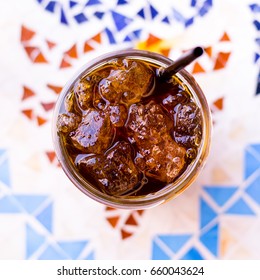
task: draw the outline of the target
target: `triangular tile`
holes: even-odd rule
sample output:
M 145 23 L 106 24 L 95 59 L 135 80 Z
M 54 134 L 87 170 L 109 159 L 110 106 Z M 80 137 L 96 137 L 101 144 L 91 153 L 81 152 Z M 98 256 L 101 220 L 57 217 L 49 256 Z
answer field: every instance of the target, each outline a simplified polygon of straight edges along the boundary
M 205 200 L 201 198 L 200 201 L 200 228 L 202 228 L 204 227 L 214 219 L 217 217 L 217 213 L 211 208 Z
M 149 34 L 149 36 L 146 42 L 146 46 L 148 47 L 157 43 L 161 42 L 161 39 L 151 34 Z
M 192 248 L 181 257 L 181 260 L 201 260 L 205 259 L 203 257 L 197 249 L 193 247 L 194 248 Z
M 120 31 L 126 27 L 131 21 L 132 23 L 132 19 L 127 17 L 127 16 L 121 14 L 114 11 L 112 11 L 112 16 L 116 27 L 118 31 Z
M 245 215 L 255 215 L 255 213 L 253 211 L 245 201 L 243 198 L 241 198 L 235 202 L 226 212 L 228 214 Z
M 152 260 L 170 260 L 171 258 L 157 243 L 156 241 L 153 241 L 152 248 Z
M 31 109 L 26 109 L 21 111 L 25 116 L 31 120 L 33 119 L 33 110 Z
M 20 207 L 19 207 L 15 201 L 12 196 L 5 196 L 0 199 L 0 213 L 20 213 L 21 211 Z
M 246 189 L 246 193 L 259 205 L 260 205 L 260 175 L 259 175 L 251 182 L 250 183 Z
M 108 38 L 110 44 L 116 44 L 116 41 L 113 34 L 110 29 L 106 28 L 105 27 L 105 32 Z
M 204 50 L 210 58 L 211 56 L 212 58 L 212 47 L 207 47 L 205 48 L 204 49 Z
M 198 73 L 202 73 L 205 72 L 204 68 L 202 67 L 200 63 L 196 62 L 195 61 L 192 72 L 194 74 Z
M 70 62 L 68 61 L 67 60 L 64 56 L 61 62 L 59 67 L 62 68 L 67 68 L 72 66 Z
M 101 33 L 102 32 L 96 34 L 96 35 L 91 38 L 91 40 L 93 40 L 98 43 L 101 44 Z
M 66 254 L 67 255 L 73 260 L 79 259 L 78 258 L 79 256 L 82 251 L 86 246 L 88 243 L 88 241 L 68 241 L 66 242 L 58 242 L 58 244 Z
M 184 23 L 185 21 L 185 26 L 186 28 L 193 24 L 194 22 L 194 18 L 192 17 L 188 19 L 185 19 Z
M 64 53 L 67 54 L 69 57 L 74 58 L 78 58 L 77 50 L 77 46 L 75 43 L 69 50 Z
M 224 33 L 220 39 L 220 41 L 230 41 L 230 39 L 229 35 L 225 32 Z
M 34 90 L 33 92 L 30 88 L 29 88 L 25 86 L 23 86 L 23 93 L 22 100 L 28 99 L 29 98 L 33 96 L 35 96 Z
M 55 105 L 55 102 L 51 102 L 47 103 L 41 102 L 41 104 L 44 110 L 47 112 L 53 109 Z
M 49 1 L 45 8 L 45 10 L 49 11 L 50 12 L 54 13 L 57 2 L 55 1 Z
M 87 21 L 88 21 L 88 19 L 84 13 L 80 13 L 74 16 L 74 17 L 77 22 L 77 23 L 81 24 Z
M 55 160 L 56 156 L 56 153 L 53 151 L 47 151 L 46 154 L 48 158 L 51 163 Z
M 126 0 L 118 0 L 117 5 L 123 5 L 128 3 L 128 1 Z
M 69 24 L 64 11 L 63 8 L 61 8 L 60 13 L 60 21 L 62 24 L 69 25 Z
M 78 4 L 78 2 L 74 1 L 69 1 L 69 7 L 72 8 Z
M 35 62 L 33 63 L 48 63 L 47 59 L 45 57 L 42 53 L 43 52 L 39 52 L 36 57 L 35 57 L 33 61 Z
M 250 146 L 256 154 L 258 154 L 260 160 L 260 144 L 254 144 L 250 145 Z
M 69 259 L 62 251 L 57 248 L 56 248 L 52 246 L 50 244 L 38 258 L 40 260 L 64 260 Z
M 142 30 L 143 29 L 139 29 L 135 30 L 132 32 L 133 34 L 136 38 L 140 38 Z
M 7 158 L 3 160 L 0 164 L 0 181 L 4 183 L 6 186 L 11 187 L 10 176 L 9 161 Z
M 137 226 L 138 224 L 136 220 L 132 214 L 130 214 L 128 218 L 125 223 L 125 224 L 130 225 Z
M 99 0 L 89 0 L 86 4 L 86 6 L 88 6 L 102 4 Z
M 93 14 L 99 19 L 102 19 L 104 15 L 104 12 L 100 12 L 98 11 Z
M 219 206 L 223 206 L 233 195 L 238 189 L 238 187 L 234 187 L 226 186 L 228 187 L 215 186 L 217 187 L 213 186 L 207 187 L 207 186 L 203 188 L 211 197 Z
M 115 228 L 120 218 L 120 216 L 117 216 L 113 217 L 108 217 L 106 218 L 110 225 L 114 228 Z
M 51 203 L 47 205 L 41 212 L 37 214 L 36 219 L 50 232 L 52 232 L 52 224 L 53 216 L 52 218 L 53 210 L 53 204 Z
M 260 160 L 255 153 L 250 150 L 251 149 L 246 149 L 245 152 L 245 158 L 244 163 L 245 161 L 245 168 L 244 166 L 245 172 L 244 170 L 245 175 L 244 176 L 246 180 L 249 176 L 250 176 L 256 171 L 260 168 Z
M 26 257 L 27 259 L 41 247 L 45 241 L 46 239 L 46 237 L 39 233 L 29 225 L 27 223 L 26 228 Z
M 151 4 L 149 8 L 150 8 L 150 10 L 151 18 L 154 19 L 158 14 L 158 12 Z
M 175 253 L 176 253 L 183 247 L 186 242 L 190 239 L 191 235 L 185 234 L 181 235 L 159 235 L 158 238 L 170 249 Z
M 215 107 L 216 108 L 219 110 L 223 110 L 224 99 L 222 96 L 220 99 L 219 97 L 216 101 L 215 100 L 213 104 Z
M 83 259 L 88 260 L 95 260 L 95 255 L 94 251 L 92 251 Z
M 145 19 L 145 17 L 144 8 L 143 8 L 136 14 L 138 15 L 144 19 Z
M 14 195 L 14 197 L 24 210 L 30 214 L 37 210 L 48 197 L 47 196 L 39 195 Z
M 222 52 L 219 52 L 215 62 L 214 68 L 212 69 L 216 70 L 221 69 L 225 67 L 231 53 L 230 52 L 226 53 Z
M 170 24 L 170 21 L 168 17 L 167 16 L 163 18 L 162 21 L 163 22 L 169 24 Z
M 40 116 L 37 116 L 37 120 L 38 126 L 40 126 L 44 125 L 47 121 L 48 120 Z
M 21 42 L 23 42 L 31 40 L 35 34 L 35 32 L 29 29 L 23 25 L 21 27 L 21 39 L 20 37 Z
M 53 91 L 57 94 L 59 94 L 61 92 L 62 88 L 62 87 L 49 84 L 47 84 L 47 87 Z
M 121 231 L 121 236 L 123 240 L 132 236 L 134 234 L 131 232 L 129 232 L 123 229 Z
M 220 225 L 216 224 L 207 231 L 200 235 L 200 240 L 203 244 L 213 255 L 217 257 L 219 253 L 219 226 Z

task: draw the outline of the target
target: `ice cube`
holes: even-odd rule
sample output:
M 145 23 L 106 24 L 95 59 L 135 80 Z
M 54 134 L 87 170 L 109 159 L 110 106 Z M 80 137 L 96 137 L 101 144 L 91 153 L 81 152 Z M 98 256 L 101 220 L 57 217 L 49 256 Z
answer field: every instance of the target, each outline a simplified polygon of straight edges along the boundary
M 75 131 L 71 132 L 70 136 L 73 144 L 76 148 L 86 153 L 96 153 L 98 154 L 104 152 L 110 145 L 115 133 L 112 127 L 109 116 L 104 113 L 104 112 L 93 109 L 88 109 L 82 117 L 82 121 L 79 125 Z
M 124 59 L 123 62 L 123 66 L 119 69 L 115 70 L 111 70 L 110 75 L 100 81 L 99 86 L 99 92 L 102 97 L 112 104 L 117 104 L 121 102 L 125 103 L 126 105 L 130 105 L 141 100 L 142 97 L 148 93 L 153 85 L 154 80 L 154 76 L 153 72 L 149 67 L 142 63 L 137 61 Z
M 182 147 L 177 144 L 168 134 L 163 134 L 165 135 L 160 136 L 160 142 L 154 145 L 151 145 L 150 148 L 139 146 L 138 157 L 134 160 L 139 169 L 144 172 L 147 177 L 151 177 L 161 181 L 162 182 L 170 183 L 174 181 L 175 178 L 181 174 L 183 169 L 185 165 L 185 158 L 186 150 Z
M 68 133 L 76 129 L 81 120 L 81 118 L 77 115 L 73 113 L 69 113 L 67 114 L 59 114 L 58 116 L 57 123 L 57 127 L 58 131 L 64 133 Z
M 143 145 L 147 142 L 147 145 L 156 144 L 160 141 L 160 134 L 169 133 L 173 126 L 173 122 L 164 112 L 161 106 L 153 101 L 150 101 L 147 105 L 139 104 L 134 104 L 130 106 L 128 119 L 126 125 L 129 137 L 132 143 L 136 142 Z
M 108 110 L 111 122 L 115 127 L 122 127 L 124 125 L 127 118 L 127 110 L 125 106 L 121 104 L 119 105 L 110 105 L 108 108 Z
M 134 189 L 134 187 L 138 184 L 139 180 L 139 175 L 138 171 L 133 162 L 131 156 L 131 148 L 129 144 L 125 142 L 121 141 L 116 143 L 113 147 L 106 152 L 104 156 L 96 156 L 88 157 L 84 158 L 78 162 L 78 167 L 82 174 L 90 175 L 99 186 L 102 190 L 108 194 L 116 196 L 124 194 Z
M 81 109 L 86 110 L 89 106 L 92 100 L 94 89 L 94 85 L 95 85 L 92 80 L 91 77 L 86 77 L 77 81 L 74 86 L 74 93 L 76 94 L 78 101 L 78 103 Z

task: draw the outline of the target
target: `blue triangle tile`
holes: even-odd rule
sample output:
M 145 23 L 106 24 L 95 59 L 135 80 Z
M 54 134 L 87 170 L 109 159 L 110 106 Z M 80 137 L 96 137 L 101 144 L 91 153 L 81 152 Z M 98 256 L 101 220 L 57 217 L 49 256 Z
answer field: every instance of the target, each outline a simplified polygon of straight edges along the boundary
M 260 54 L 256 53 L 255 52 L 255 56 L 254 61 L 255 63 L 259 60 L 260 56 Z M 259 41 L 260 43 L 260 40 Z
M 255 92 L 256 95 L 260 94 L 260 73 L 259 71 L 258 81 L 257 81 L 256 94 Z
M 45 0 L 37 0 L 38 3 L 41 3 Z
M 140 38 L 142 30 L 143 29 L 137 29 L 139 30 L 134 30 L 133 33 L 136 38 Z
M 126 27 L 131 21 L 132 23 L 132 19 L 129 18 L 125 16 L 114 11 L 110 12 L 112 13 L 112 17 L 116 26 L 117 30 L 120 31 Z
M 128 4 L 128 1 L 124 0 L 118 0 L 117 5 L 121 5 Z
M 50 245 L 44 250 L 44 252 L 37 258 L 40 260 L 68 260 L 69 258 L 64 254 L 57 249 Z
M 106 33 L 110 44 L 116 44 L 116 41 L 113 35 L 113 34 L 110 29 L 106 28 L 105 31 Z
M 256 42 L 259 47 L 260 45 L 260 38 L 255 38 L 255 42 Z
M 151 5 L 150 6 L 150 11 L 152 19 L 153 19 L 158 15 L 158 11 Z
M 188 27 L 193 24 L 194 20 L 194 18 L 190 18 L 186 20 L 185 21 L 185 27 Z
M 256 202 L 260 205 L 260 175 L 258 175 L 248 186 L 246 189 L 246 193 Z
M 248 150 L 246 150 L 245 153 L 245 171 L 244 170 L 245 175 L 244 176 L 246 180 L 250 175 L 251 175 L 258 169 L 260 168 L 260 160 L 257 158 L 256 158 L 254 154 L 253 154 Z
M 99 11 L 95 12 L 94 14 L 98 19 L 102 19 L 104 15 L 104 12 L 97 12 Z
M 85 22 L 88 21 L 87 17 L 83 14 L 85 13 L 80 13 L 74 16 L 74 17 L 78 24 L 79 23 L 80 24 Z
M 173 18 L 178 21 L 181 22 L 185 22 L 185 19 L 183 15 L 175 9 L 173 9 Z
M 6 159 L 0 164 L 0 181 L 3 182 L 6 186 L 11 187 L 10 178 L 9 161 L 10 160 Z
M 26 257 L 27 259 L 41 247 L 45 241 L 47 239 L 41 234 L 40 234 L 34 229 L 31 226 L 27 225 L 26 226 Z
M 144 8 L 143 8 L 136 14 L 139 15 L 141 18 L 145 19 L 145 17 Z
M 89 0 L 86 4 L 86 6 L 88 6 L 102 4 L 99 0 Z
M 126 36 L 123 41 L 126 42 L 131 42 L 132 40 L 132 38 L 128 36 Z
M 170 24 L 170 21 L 168 17 L 167 16 L 163 18 L 162 21 L 163 22 L 169 24 Z
M 183 260 L 202 260 L 204 259 L 200 253 L 196 248 L 192 248 L 180 259 Z
M 255 213 L 253 211 L 244 200 L 245 199 L 241 198 L 233 204 L 226 212 L 228 214 L 246 215 L 255 215 Z
M 203 6 L 199 9 L 199 12 L 198 12 L 201 17 L 203 17 L 208 11 L 207 5 L 206 7 L 205 5 Z
M 220 225 L 216 224 L 207 231 L 200 236 L 200 240 L 203 244 L 214 256 L 218 256 L 219 248 L 219 226 Z
M 233 195 L 236 191 L 237 191 L 238 187 L 229 187 L 231 186 L 225 187 L 220 187 L 214 186 L 207 187 L 207 186 L 203 188 L 211 197 L 219 206 L 223 206 Z
M 175 253 L 179 251 L 186 242 L 190 239 L 191 235 L 187 235 L 186 234 L 182 235 L 161 235 L 157 237 L 164 243 Z
M 58 245 L 65 251 L 66 255 L 68 255 L 72 260 L 76 260 L 79 256 L 82 251 L 88 243 L 88 241 L 70 241 L 66 242 L 58 242 Z
M 213 0 L 206 0 L 205 3 L 206 5 L 212 7 L 213 5 Z
M 155 241 L 153 241 L 152 250 L 152 260 L 169 260 L 172 258 L 165 252 L 164 251 L 159 245 L 158 247 L 158 245 Z
M 254 20 L 253 23 L 258 31 L 260 30 L 260 22 L 256 20 Z
M 68 22 L 66 17 L 65 14 L 64 10 L 61 8 L 60 17 L 60 22 L 63 24 L 68 25 Z
M 35 195 L 14 195 L 15 200 L 16 199 L 23 209 L 29 213 L 33 213 L 38 207 L 40 207 L 43 202 L 48 198 L 47 196 Z
M 52 232 L 52 223 L 53 205 L 54 204 L 50 203 L 36 216 L 36 219 L 50 232 Z
M 202 228 L 206 226 L 209 223 L 215 218 L 217 217 L 217 214 L 201 197 L 200 202 L 200 228 Z
M 193 7 L 195 7 L 197 3 L 197 0 L 191 0 L 191 4 L 189 4 Z
M 260 12 L 260 5 L 256 4 L 252 4 L 248 6 L 250 7 L 250 9 L 254 12 L 256 12 L 254 13 Z
M 20 213 L 21 211 L 21 210 L 12 196 L 5 196 L 0 199 L 0 213 L 6 213 L 4 214 L 11 213 Z
M 87 255 L 87 257 L 83 259 L 87 260 L 95 260 L 95 256 L 94 251 L 92 251 Z
M 51 1 L 46 5 L 45 10 L 46 10 L 53 13 L 55 10 L 55 9 L 57 2 L 55 1 Z
M 260 157 L 260 144 L 253 144 L 249 146 L 259 155 L 259 159 Z
M 78 5 L 78 2 L 74 1 L 69 1 L 69 7 L 72 8 L 77 5 Z

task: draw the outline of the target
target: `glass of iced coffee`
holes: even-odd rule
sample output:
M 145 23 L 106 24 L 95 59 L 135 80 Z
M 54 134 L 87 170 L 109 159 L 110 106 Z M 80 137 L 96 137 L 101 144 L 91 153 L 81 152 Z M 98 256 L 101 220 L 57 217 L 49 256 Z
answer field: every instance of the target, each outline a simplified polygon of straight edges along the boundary
M 134 209 L 142 209 L 155 206 L 175 197 L 186 189 L 195 180 L 202 168 L 209 152 L 211 129 L 211 120 L 210 111 L 204 94 L 192 76 L 186 70 L 181 70 L 170 78 L 164 79 L 157 79 L 159 70 L 172 64 L 172 60 L 156 53 L 138 50 L 126 50 L 111 53 L 101 56 L 85 65 L 67 84 L 63 89 L 56 104 L 53 122 L 53 135 L 56 153 L 63 169 L 69 178 L 82 192 L 98 202 L 117 208 Z

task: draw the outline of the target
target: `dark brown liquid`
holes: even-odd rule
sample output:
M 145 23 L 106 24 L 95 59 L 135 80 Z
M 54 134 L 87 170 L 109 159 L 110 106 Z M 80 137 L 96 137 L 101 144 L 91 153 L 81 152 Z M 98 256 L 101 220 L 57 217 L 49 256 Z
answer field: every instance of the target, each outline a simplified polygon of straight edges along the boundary
M 145 161 L 153 161 L 153 157 L 149 157 L 149 150 L 150 154 L 154 143 L 159 147 L 158 141 L 152 139 L 156 133 L 149 138 L 149 135 L 145 135 L 145 140 L 139 140 L 137 139 L 141 134 L 132 133 L 129 129 L 129 123 L 131 124 L 130 108 L 136 105 L 138 106 L 143 105 L 144 111 L 152 104 L 159 104 L 159 108 L 163 113 L 158 115 L 163 117 L 168 124 L 167 129 L 167 137 L 164 143 L 170 143 L 169 150 L 173 153 L 173 144 L 178 146 L 181 151 L 185 150 L 184 163 L 178 173 L 171 182 L 167 182 L 168 176 L 160 175 L 159 171 L 153 175 L 154 170 L 147 172 L 147 166 L 143 168 L 137 164 L 138 182 L 129 190 L 127 188 L 125 192 L 111 195 L 126 195 L 129 193 L 131 196 L 144 195 L 158 191 L 168 184 L 174 182 L 186 169 L 189 164 L 193 161 L 197 154 L 202 135 L 202 122 L 200 110 L 193 99 L 189 91 L 176 76 L 169 81 L 156 80 L 156 85 L 151 95 L 131 103 L 129 106 L 123 101 L 123 96 L 117 102 L 118 95 L 114 94 L 109 101 L 99 94 L 99 88 L 102 83 L 106 86 L 107 80 L 101 80 L 107 78 L 111 69 L 115 69 L 113 65 L 105 74 L 98 69 L 92 74 L 84 79 L 96 81 L 87 89 L 88 83 L 84 89 L 85 84 L 80 89 L 80 94 L 76 94 L 79 90 L 74 88 L 72 101 L 61 114 L 61 123 L 64 114 L 70 115 L 74 114 L 82 118 L 88 109 L 107 112 L 101 116 L 103 123 L 106 122 L 108 107 L 112 105 L 122 104 L 122 113 L 123 125 L 115 120 L 110 118 L 114 123 L 98 127 L 97 129 L 90 129 L 93 133 L 99 133 L 99 129 L 106 128 L 112 136 L 106 135 L 109 133 L 104 133 L 100 142 L 100 147 L 85 151 L 83 145 L 77 144 L 83 138 L 75 132 L 80 125 L 74 117 L 69 124 L 72 127 L 64 133 L 60 128 L 60 135 L 64 146 L 71 161 L 75 167 L 87 181 L 98 188 L 103 192 L 110 193 L 106 189 L 106 183 L 99 184 L 104 181 L 104 175 L 100 174 L 98 167 L 103 165 L 98 165 L 90 170 L 88 166 L 79 164 L 82 159 L 94 157 L 93 161 L 99 160 L 105 154 L 110 156 L 109 152 L 118 143 L 128 143 L 131 148 L 130 157 L 135 164 L 137 156 L 141 153 Z M 158 67 L 145 62 L 154 75 L 158 69 Z M 110 173 L 110 181 L 113 177 L 113 171 L 117 177 L 117 171 L 108 169 Z M 96 137 L 93 135 L 89 134 L 87 138 Z M 148 157 L 143 156 L 147 150 Z M 153 128 L 156 132 L 156 121 Z M 134 100 L 134 98 L 126 96 L 130 100 Z M 161 133 L 158 125 L 158 135 Z M 68 125 L 65 121 L 61 125 Z M 163 154 L 167 159 L 167 152 Z M 92 117 L 97 118 L 94 112 Z M 118 63 L 122 65 L 122 59 Z M 167 178 L 163 181 L 159 178 Z M 75 146 L 75 139 L 78 141 Z M 83 126 L 82 134 L 85 128 Z M 165 150 L 169 147 L 166 145 Z

